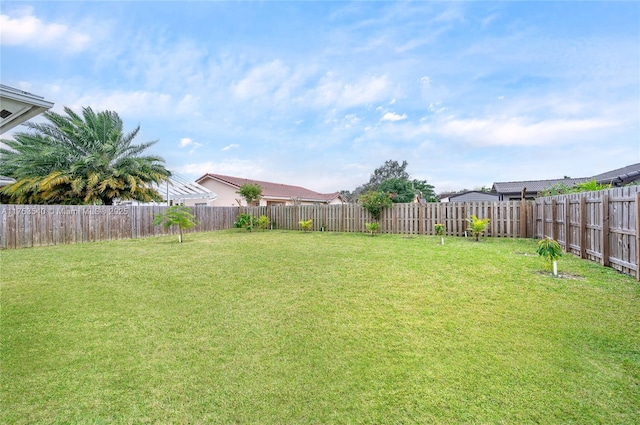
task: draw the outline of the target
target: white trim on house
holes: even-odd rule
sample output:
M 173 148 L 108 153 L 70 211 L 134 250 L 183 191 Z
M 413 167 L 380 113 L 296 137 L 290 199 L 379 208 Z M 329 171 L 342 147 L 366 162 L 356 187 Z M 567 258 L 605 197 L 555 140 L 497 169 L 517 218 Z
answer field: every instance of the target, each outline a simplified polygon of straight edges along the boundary
M 15 88 L 0 84 L 0 135 L 30 119 L 53 107 L 54 103 L 45 100 L 42 96 L 38 96 Z

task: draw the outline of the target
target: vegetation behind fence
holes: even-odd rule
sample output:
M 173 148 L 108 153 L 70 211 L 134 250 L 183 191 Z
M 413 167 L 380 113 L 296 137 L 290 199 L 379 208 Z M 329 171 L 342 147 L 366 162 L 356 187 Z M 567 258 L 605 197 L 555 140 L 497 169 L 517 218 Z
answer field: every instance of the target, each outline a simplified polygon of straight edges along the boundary
M 640 207 L 640 192 L 638 186 L 602 191 L 565 195 L 526 201 L 407 204 L 396 204 L 384 210 L 381 217 L 379 232 L 384 233 L 423 235 L 435 235 L 435 224 L 444 223 L 447 236 L 465 236 L 468 226 L 467 220 L 471 215 L 491 219 L 485 235 L 491 237 L 550 237 L 559 241 L 565 251 L 640 278 Z M 148 237 L 175 233 L 176 229 L 153 225 L 154 216 L 168 208 L 164 206 L 57 206 L 35 205 L 0 205 L 0 249 L 89 242 L 105 240 Z M 272 229 L 300 230 L 300 221 L 311 219 L 314 231 L 365 232 L 367 223 L 373 222 L 371 215 L 359 204 L 307 205 L 256 207 L 193 207 L 193 213 L 200 223 L 186 232 L 211 231 L 232 228 L 240 213 L 269 217 Z

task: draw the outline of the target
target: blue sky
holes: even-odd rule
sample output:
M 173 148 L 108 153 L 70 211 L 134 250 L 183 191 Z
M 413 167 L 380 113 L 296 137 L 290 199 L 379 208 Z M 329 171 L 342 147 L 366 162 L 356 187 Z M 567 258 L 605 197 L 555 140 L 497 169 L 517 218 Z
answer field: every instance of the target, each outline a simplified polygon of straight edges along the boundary
M 214 2 L 210 1 L 58 2 L 1 2 L 1 82 L 47 98 L 59 112 L 65 105 L 79 111 L 83 106 L 118 111 L 127 129 L 142 126 L 137 142 L 160 140 L 150 151 L 165 158 L 169 169 L 192 180 L 207 172 L 299 185 L 321 192 L 351 190 L 369 180 L 370 174 L 387 160 L 408 161 L 411 177 L 433 183 L 437 192 L 490 186 L 493 182 L 589 176 L 640 161 L 640 1 L 486 2 Z

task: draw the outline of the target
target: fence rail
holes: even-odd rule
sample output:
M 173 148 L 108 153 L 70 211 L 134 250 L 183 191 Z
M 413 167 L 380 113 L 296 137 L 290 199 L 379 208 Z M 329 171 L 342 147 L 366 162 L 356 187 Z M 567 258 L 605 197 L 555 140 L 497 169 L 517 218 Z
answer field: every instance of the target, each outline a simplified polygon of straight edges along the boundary
M 565 251 L 640 278 L 640 187 L 636 186 L 602 191 L 558 196 L 526 201 L 408 204 L 396 204 L 382 212 L 379 231 L 383 233 L 433 235 L 436 222 L 444 224 L 448 236 L 464 236 L 468 226 L 466 219 L 473 215 L 491 220 L 485 235 L 492 237 L 552 237 L 562 245 Z M 0 249 L 6 249 L 143 237 L 171 234 L 177 230 L 153 225 L 154 216 L 168 208 L 164 206 L 56 206 L 0 205 Z M 218 207 L 196 206 L 191 209 L 200 223 L 188 232 L 211 231 L 232 228 L 240 212 L 259 216 L 266 215 L 275 229 L 300 230 L 300 220 L 313 219 L 313 231 L 366 232 L 366 224 L 373 221 L 371 215 L 358 204 L 337 205 L 307 205 L 256 207 Z

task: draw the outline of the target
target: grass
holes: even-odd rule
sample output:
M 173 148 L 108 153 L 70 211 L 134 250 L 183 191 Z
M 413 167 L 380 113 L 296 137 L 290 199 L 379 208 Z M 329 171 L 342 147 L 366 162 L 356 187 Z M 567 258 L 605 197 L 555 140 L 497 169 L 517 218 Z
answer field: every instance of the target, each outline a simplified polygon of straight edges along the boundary
M 559 260 L 560 279 L 551 277 L 536 254 L 534 240 L 448 238 L 442 246 L 439 237 L 289 232 L 247 232 L 235 230 L 187 235 L 183 244 L 169 237 L 38 248 L 0 252 L 1 299 L 0 334 L 0 422 L 21 424 L 204 423 L 318 424 L 391 423 L 640 423 L 640 286 L 632 278 L 568 255 Z

